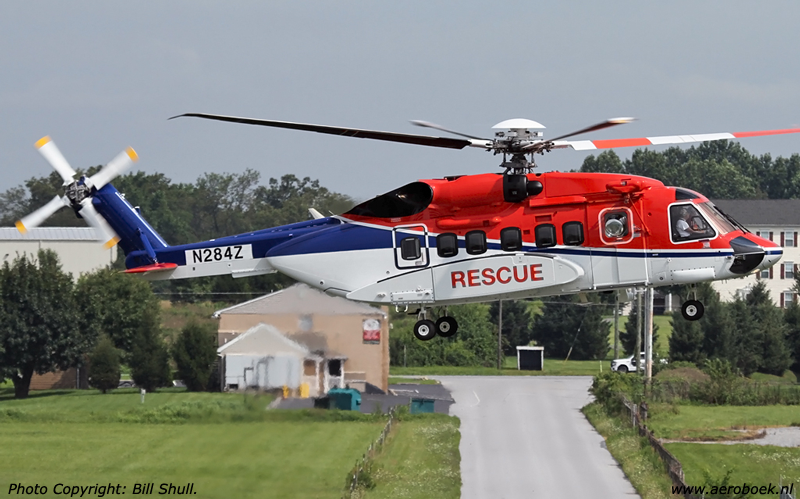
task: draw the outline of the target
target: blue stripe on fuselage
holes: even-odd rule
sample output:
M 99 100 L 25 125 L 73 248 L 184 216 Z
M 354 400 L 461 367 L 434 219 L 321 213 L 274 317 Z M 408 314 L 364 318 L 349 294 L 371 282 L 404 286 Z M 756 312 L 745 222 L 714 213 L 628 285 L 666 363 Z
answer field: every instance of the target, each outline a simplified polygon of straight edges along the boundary
M 304 235 L 274 247 L 266 253 L 268 257 L 377 249 L 393 248 L 392 227 L 382 228 L 351 223 L 344 224 Z M 720 249 L 716 251 L 694 252 L 662 250 L 639 251 L 633 250 L 628 251 L 605 248 L 579 247 L 559 247 L 539 248 L 526 244 L 522 251 L 526 252 L 571 255 L 642 258 L 668 257 L 673 258 L 696 258 L 733 255 L 732 249 Z M 418 237 L 421 245 L 425 246 L 425 235 L 405 231 L 402 237 Z M 487 248 L 493 250 L 502 250 L 498 242 L 487 242 Z M 428 247 L 436 248 L 436 236 L 428 236 Z M 465 242 L 462 236 L 458 241 L 459 249 L 465 249 Z

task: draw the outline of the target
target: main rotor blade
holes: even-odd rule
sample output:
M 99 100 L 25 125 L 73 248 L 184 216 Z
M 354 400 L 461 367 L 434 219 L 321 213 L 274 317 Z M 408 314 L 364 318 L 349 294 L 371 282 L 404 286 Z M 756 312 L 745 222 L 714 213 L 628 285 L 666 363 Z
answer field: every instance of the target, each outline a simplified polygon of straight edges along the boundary
M 96 230 L 99 238 L 104 244 L 104 248 L 108 249 L 116 245 L 120 239 L 116 233 L 99 213 L 95 209 L 92 202 L 92 198 L 85 198 L 81 203 L 82 207 L 79 212 L 86 222 Z
M 172 117 L 168 119 L 183 117 L 193 117 L 237 123 L 307 131 L 328 134 L 412 144 L 435 147 L 459 149 L 474 145 L 471 141 L 450 138 L 368 130 L 301 123 L 246 118 L 196 113 L 188 113 Z
M 728 132 L 704 134 L 648 137 L 637 138 L 585 141 L 563 141 L 553 143 L 552 148 L 559 148 L 570 147 L 576 150 L 588 150 L 643 146 L 680 144 L 709 141 L 739 139 L 743 138 L 785 134 L 800 133 L 800 128 L 730 133 Z
M 71 183 L 76 172 L 71 167 L 60 151 L 52 141 L 49 136 L 46 136 L 37 141 L 35 145 L 42 155 L 59 174 L 64 181 L 64 185 Z
M 126 150 L 118 155 L 107 164 L 102 169 L 89 179 L 92 185 L 98 190 L 131 167 L 138 159 L 137 153 L 129 146 Z
M 56 212 L 60 209 L 70 204 L 68 199 L 65 197 L 55 196 L 53 199 L 43 206 L 15 223 L 18 230 L 23 234 L 27 233 L 29 229 L 37 227 Z
M 450 130 L 439 125 L 425 121 L 419 120 L 410 120 L 410 124 L 411 123 L 417 126 L 435 129 L 456 135 L 478 140 L 486 141 L 490 140 L 480 137 L 478 137 Z
M 550 141 L 555 141 L 581 134 L 600 130 L 614 126 L 629 123 L 635 120 L 635 118 L 629 117 L 622 117 L 618 118 L 613 118 L 577 131 L 566 134 L 549 140 Z

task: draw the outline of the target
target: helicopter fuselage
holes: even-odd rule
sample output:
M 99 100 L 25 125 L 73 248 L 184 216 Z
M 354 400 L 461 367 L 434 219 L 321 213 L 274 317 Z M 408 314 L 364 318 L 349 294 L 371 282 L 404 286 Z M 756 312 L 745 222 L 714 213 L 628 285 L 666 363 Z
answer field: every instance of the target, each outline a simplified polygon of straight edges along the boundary
M 647 178 L 627 175 L 552 172 L 522 175 L 486 174 L 417 181 L 358 205 L 345 214 L 193 244 L 129 252 L 126 262 L 129 271 L 143 273 L 147 279 L 175 279 L 224 274 L 240 277 L 278 271 L 324 291 L 358 301 L 381 304 L 434 306 L 652 286 L 683 284 L 732 278 L 774 265 L 782 256 L 782 247 L 754 235 L 721 212 L 700 194 Z

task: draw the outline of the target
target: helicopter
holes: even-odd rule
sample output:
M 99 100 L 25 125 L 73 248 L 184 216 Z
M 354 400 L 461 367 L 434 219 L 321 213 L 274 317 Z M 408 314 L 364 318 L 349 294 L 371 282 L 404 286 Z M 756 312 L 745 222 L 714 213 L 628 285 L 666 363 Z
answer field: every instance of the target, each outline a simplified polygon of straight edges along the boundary
M 125 255 L 126 272 L 154 281 L 229 274 L 235 278 L 278 272 L 334 295 L 361 302 L 416 309 L 415 336 L 422 341 L 455 335 L 458 329 L 457 320 L 447 314 L 448 305 L 591 292 L 607 292 L 735 278 L 776 265 L 784 252 L 779 245 L 753 234 L 699 193 L 644 177 L 615 173 L 535 172 L 535 157 L 557 149 L 587 150 L 688 143 L 798 133 L 800 128 L 732 133 L 719 133 L 602 140 L 565 140 L 574 136 L 628 123 L 634 118 L 615 118 L 551 139 L 543 139 L 540 122 L 520 118 L 499 122 L 491 139 L 460 133 L 426 121 L 411 121 L 414 125 L 439 130 L 459 137 L 453 138 L 188 112 L 172 118 L 189 117 L 452 149 L 476 148 L 501 156 L 501 172 L 418 180 L 361 203 L 342 215 L 324 216 L 310 208 L 311 220 L 183 245 L 170 246 L 110 182 L 139 159 L 130 147 L 91 177 L 77 175 L 48 136 L 36 143 L 37 148 L 64 180 L 65 192 L 15 224 L 22 233 L 38 225 L 62 207 L 69 207 L 96 229 L 106 247 L 119 244 Z M 705 308 L 696 298 L 685 301 L 680 309 L 685 320 L 699 320 Z M 444 307 L 444 315 L 434 322 L 427 317 L 431 307 Z

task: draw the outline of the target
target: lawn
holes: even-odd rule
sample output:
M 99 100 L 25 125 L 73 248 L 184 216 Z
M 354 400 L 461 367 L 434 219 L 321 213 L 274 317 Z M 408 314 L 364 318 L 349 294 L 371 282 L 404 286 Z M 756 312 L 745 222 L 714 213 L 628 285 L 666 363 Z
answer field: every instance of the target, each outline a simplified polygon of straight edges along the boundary
M 460 497 L 461 486 L 459 442 L 460 441 L 459 422 L 458 418 L 437 414 L 428 414 L 415 418 L 405 419 L 398 424 L 391 435 L 389 444 L 376 460 L 372 478 L 377 482 L 375 489 L 367 490 L 362 497 L 371 498 L 451 498 L 456 499 Z
M 7 392 L 0 396 L 0 461 L 4 462 L 0 490 L 7 490 L 11 483 L 47 485 L 51 494 L 56 483 L 80 485 L 119 483 L 131 494 L 135 483 L 156 483 L 154 493 L 158 495 L 160 483 L 193 484 L 198 497 L 234 497 L 307 498 L 340 497 L 350 468 L 377 436 L 385 423 L 384 418 L 341 411 L 266 411 L 265 407 L 271 398 L 219 393 L 191 393 L 175 390 L 149 394 L 141 405 L 139 392 L 121 391 L 105 395 L 87 391 L 37 392 L 25 400 L 12 400 Z
M 512 376 L 551 375 L 555 376 L 574 375 L 592 376 L 599 373 L 601 369 L 605 371 L 610 369 L 608 361 L 579 361 L 571 360 L 566 362 L 562 359 L 545 359 L 543 371 L 518 371 L 516 357 L 512 356 L 504 358 L 504 367 L 501 371 L 491 367 L 430 366 L 418 367 L 406 367 L 390 366 L 390 375 L 401 376 L 461 375 L 508 375 Z
M 775 405 L 771 406 L 711 406 L 652 404 L 650 408 L 651 416 L 647 424 L 657 437 L 667 439 L 700 439 L 705 436 L 716 438 L 733 435 L 737 429 L 800 425 L 800 409 L 796 406 Z
M 745 483 L 752 486 L 763 486 L 771 483 L 777 485 L 782 475 L 784 484 L 795 483 L 795 494 L 800 484 L 800 448 L 787 448 L 746 444 L 735 444 L 731 445 L 713 444 L 672 443 L 664 445 L 682 463 L 686 483 L 690 485 L 703 485 L 706 481 L 705 470 L 715 482 L 720 481 L 728 471 L 732 469 L 729 481 L 729 485 L 741 485 Z

